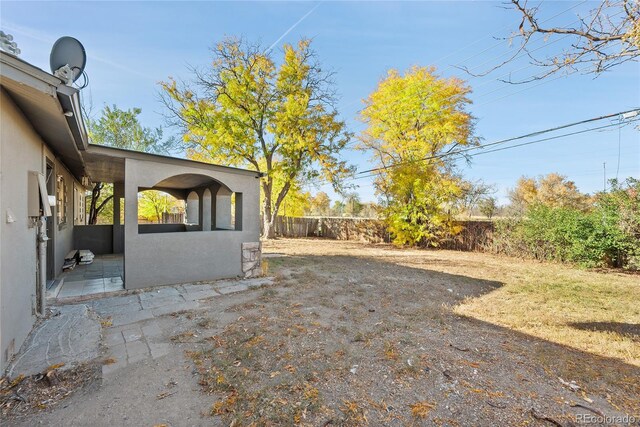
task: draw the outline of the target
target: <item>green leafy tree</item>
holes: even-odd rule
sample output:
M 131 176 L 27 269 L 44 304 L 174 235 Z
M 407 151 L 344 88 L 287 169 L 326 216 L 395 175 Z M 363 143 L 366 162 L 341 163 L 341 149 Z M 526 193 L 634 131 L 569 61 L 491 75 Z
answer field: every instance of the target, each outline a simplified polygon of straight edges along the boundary
M 86 123 L 90 142 L 94 144 L 103 145 L 119 148 L 146 152 L 167 153 L 173 143 L 172 138 L 162 142 L 162 129 L 142 127 L 138 117 L 141 113 L 141 108 L 135 108 L 123 110 L 114 105 L 104 107 L 98 119 L 86 118 Z M 88 224 L 95 224 L 99 222 L 99 216 L 108 217 L 110 212 L 106 211 L 112 208 L 113 186 L 102 182 L 96 182 L 93 187 L 88 206 Z
M 441 157 L 457 147 L 477 144 L 477 139 L 473 136 L 474 119 L 465 109 L 471 103 L 467 97 L 471 90 L 462 81 L 454 78 L 447 79 L 439 77 L 433 67 L 415 67 L 410 69 L 403 75 L 393 69 L 366 100 L 361 116 L 367 127 L 361 137 L 360 148 L 372 151 L 379 169 L 375 184 L 382 203 L 382 211 L 396 244 L 423 244 L 438 245 L 440 240 L 458 231 L 452 219 L 453 206 L 461 194 L 460 181 L 453 172 L 453 163 L 450 157 Z
M 333 205 L 330 214 L 333 216 L 343 216 L 345 212 L 345 205 L 342 201 L 336 200 Z
M 640 270 L 640 180 L 635 178 L 628 178 L 624 181 L 611 180 L 609 191 L 597 194 L 594 203 L 595 207 L 591 213 L 593 220 L 601 228 L 600 237 L 605 243 L 602 249 L 602 259 L 606 264 L 618 267 L 626 267 Z
M 538 202 L 528 205 L 524 216 L 511 218 L 498 222 L 495 237 L 496 250 L 512 255 L 533 257 L 537 259 L 574 262 L 587 267 L 620 267 L 632 269 L 640 269 L 640 180 L 630 178 L 622 184 L 612 180 L 610 191 L 597 194 L 592 209 L 585 211 L 572 206 L 553 206 Z
M 309 180 L 325 179 L 333 183 L 336 189 L 340 189 L 342 180 L 351 170 L 338 156 L 351 137 L 334 106 L 336 100 L 330 74 L 322 70 L 309 40 L 303 39 L 296 46 L 284 45 L 284 57 L 277 63 L 271 51 L 247 43 L 235 38 L 228 38 L 214 46 L 211 67 L 203 71 L 195 71 L 195 89 L 171 79 L 163 84 L 165 103 L 184 130 L 184 139 L 189 146 L 188 155 L 194 159 L 246 167 L 267 174 L 261 181 L 263 228 L 264 238 L 274 238 L 274 222 L 283 202 L 293 187 Z
M 350 192 L 352 193 L 347 194 L 344 200 L 345 209 L 345 213 L 351 217 L 357 217 L 362 210 L 362 205 L 359 194 L 355 192 Z
M 138 198 L 139 208 L 139 216 L 153 222 L 162 223 L 163 213 L 168 213 L 180 208 L 180 205 L 177 199 L 166 193 L 156 190 L 147 190 L 140 193 Z
M 94 121 L 90 119 L 87 122 L 91 143 L 137 151 L 157 153 L 167 153 L 171 140 L 162 141 L 163 133 L 162 128 L 150 128 L 142 126 L 139 120 L 139 116 L 142 111 L 139 107 L 126 110 L 122 110 L 115 105 L 111 106 L 106 105 L 103 109 L 98 119 Z
M 479 201 L 478 205 L 480 212 L 484 215 L 489 219 L 493 217 L 498 209 L 497 201 L 496 198 L 491 196 L 492 197 L 485 197 Z

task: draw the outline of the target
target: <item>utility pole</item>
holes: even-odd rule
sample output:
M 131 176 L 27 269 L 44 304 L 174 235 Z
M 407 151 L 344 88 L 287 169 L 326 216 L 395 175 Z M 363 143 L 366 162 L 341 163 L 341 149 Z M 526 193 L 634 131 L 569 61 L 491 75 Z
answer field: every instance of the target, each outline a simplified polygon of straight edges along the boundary
M 603 162 L 603 190 L 605 193 L 607 188 L 606 181 L 606 162 Z

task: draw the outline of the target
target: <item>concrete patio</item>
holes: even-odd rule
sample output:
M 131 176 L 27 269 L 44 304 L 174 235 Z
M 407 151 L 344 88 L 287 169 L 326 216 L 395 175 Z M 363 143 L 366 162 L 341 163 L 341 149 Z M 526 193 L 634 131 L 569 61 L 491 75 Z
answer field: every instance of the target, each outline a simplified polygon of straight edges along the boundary
M 124 260 L 122 254 L 112 254 L 96 256 L 91 264 L 83 265 L 78 265 L 72 270 L 63 273 L 60 277 L 60 282 L 47 291 L 47 300 L 54 301 L 75 298 L 96 297 L 124 290 L 123 273 Z

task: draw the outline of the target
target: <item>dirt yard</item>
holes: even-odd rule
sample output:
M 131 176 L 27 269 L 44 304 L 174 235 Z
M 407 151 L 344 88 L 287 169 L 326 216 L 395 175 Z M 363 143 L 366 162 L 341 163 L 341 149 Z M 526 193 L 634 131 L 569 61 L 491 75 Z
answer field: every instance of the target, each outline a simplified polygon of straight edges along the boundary
M 281 240 L 264 244 L 265 252 L 285 255 L 267 258 L 267 271 L 277 277 L 279 285 L 264 290 L 255 298 L 228 309 L 238 317 L 215 335 L 187 350 L 197 367 L 203 392 L 212 394 L 211 416 L 236 425 L 280 425 L 296 423 L 312 425 L 570 425 L 591 416 L 591 421 L 607 416 L 640 415 L 640 345 L 638 338 L 640 288 L 638 277 L 582 271 L 565 267 L 471 253 L 395 249 L 389 246 L 320 240 Z
M 473 253 L 397 249 L 390 246 L 323 240 L 282 240 L 264 243 L 266 273 L 276 277 L 274 285 L 201 300 L 197 310 L 181 310 L 139 323 L 156 321 L 170 349 L 166 357 L 134 363 L 29 416 L 9 420 L 7 425 L 244 426 L 295 425 L 324 426 L 369 425 L 501 426 L 640 425 L 640 281 L 638 276 L 586 271 L 567 267 Z

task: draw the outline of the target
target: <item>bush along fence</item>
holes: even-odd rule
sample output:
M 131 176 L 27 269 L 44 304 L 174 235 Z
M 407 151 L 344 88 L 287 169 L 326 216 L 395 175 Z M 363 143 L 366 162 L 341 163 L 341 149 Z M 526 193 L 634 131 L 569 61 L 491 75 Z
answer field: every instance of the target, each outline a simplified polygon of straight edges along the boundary
M 329 239 L 361 241 L 371 243 L 389 243 L 392 237 L 387 230 L 384 221 L 379 219 L 331 217 L 290 217 L 278 216 L 275 222 L 275 230 L 276 236 L 293 238 L 320 237 Z M 457 235 L 439 244 L 439 248 L 467 251 L 481 251 L 488 250 L 490 246 L 494 229 L 493 223 L 489 221 L 474 221 L 470 220 L 458 222 L 462 227 L 462 231 Z

